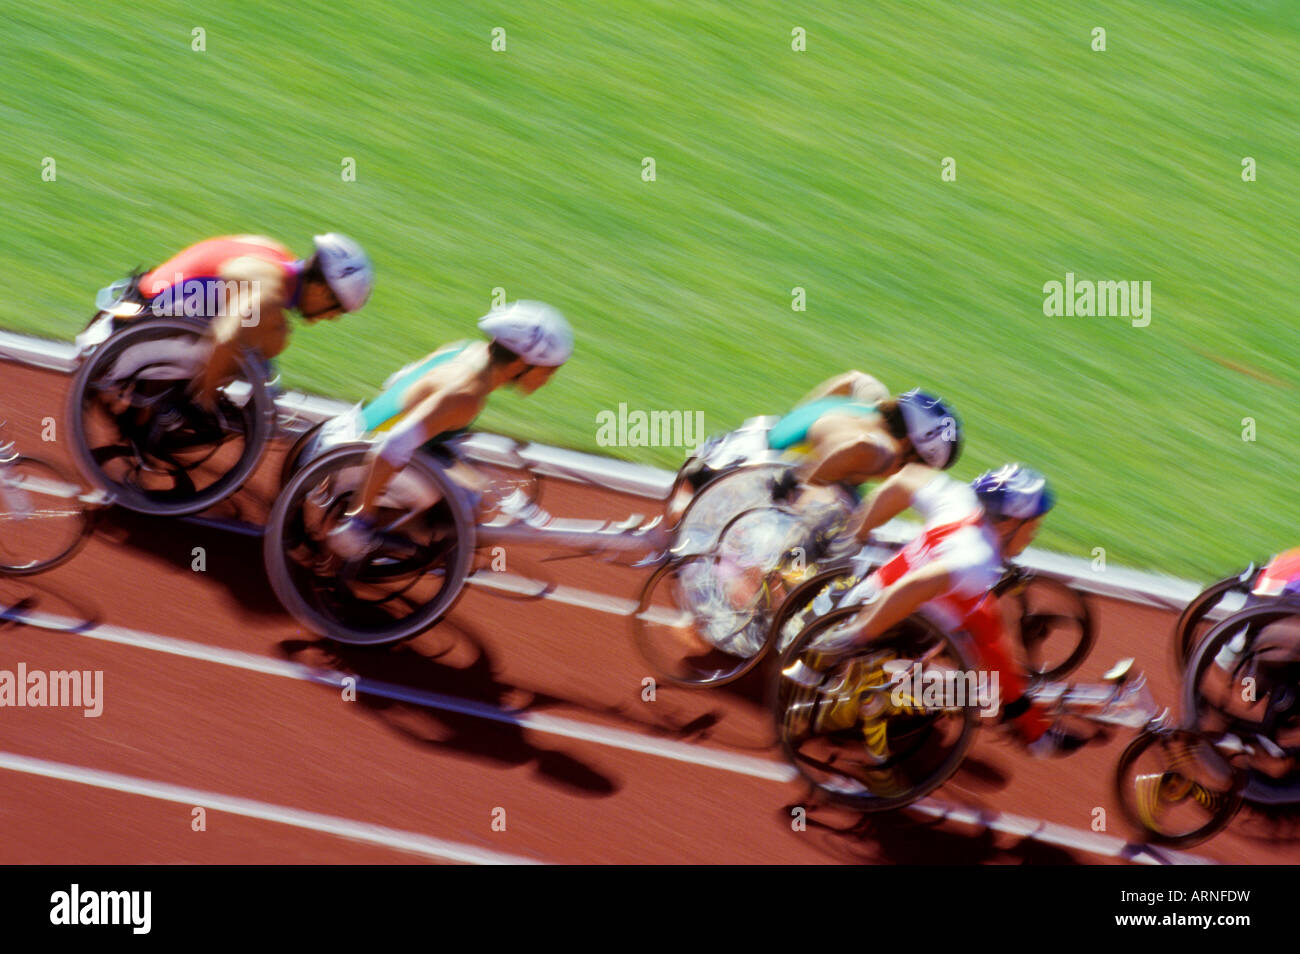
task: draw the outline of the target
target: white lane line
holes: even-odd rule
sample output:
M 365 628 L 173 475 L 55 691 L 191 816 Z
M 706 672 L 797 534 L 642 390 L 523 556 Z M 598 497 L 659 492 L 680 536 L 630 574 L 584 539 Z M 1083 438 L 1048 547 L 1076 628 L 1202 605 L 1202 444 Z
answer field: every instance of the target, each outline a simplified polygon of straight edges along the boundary
M 513 725 L 541 732 L 773 781 L 786 782 L 797 780 L 798 772 L 788 764 L 656 738 L 560 717 L 514 712 L 478 702 L 379 681 L 347 676 L 343 673 L 108 625 L 86 626 L 74 620 L 43 613 L 4 610 L 0 617 L 38 627 L 266 674 L 342 688 L 344 678 L 354 678 L 356 691 Z M 1153 863 L 1142 846 L 1090 832 L 1002 813 L 991 813 L 962 806 L 946 806 L 928 799 L 913 806 L 914 810 L 1099 855 Z M 1214 863 L 1182 852 L 1167 852 L 1167 858 L 1179 858 L 1185 863 Z
M 353 687 L 358 692 L 482 718 L 560 736 L 775 781 L 787 781 L 796 777 L 793 768 L 769 760 L 744 756 L 559 717 L 506 710 L 484 703 L 290 662 L 110 625 L 87 626 L 69 618 L 36 612 L 4 610 L 0 617 L 37 627 L 260 673 L 343 688 L 345 679 L 353 680 Z
M 0 769 L 57 779 L 269 821 L 387 847 L 433 858 L 479 864 L 511 865 L 538 864 L 538 860 L 488 850 L 388 827 L 227 795 L 0 751 Z
M 1146 864 L 1218 864 L 1212 860 L 1182 852 L 1168 851 L 1126 841 L 1120 838 L 1002 812 L 990 812 L 928 798 L 908 808 L 913 812 L 936 818 L 954 821 L 1099 855 L 1120 858 Z
M 499 591 L 533 598 L 553 600 L 560 603 L 618 616 L 628 617 L 637 615 L 638 602 L 563 585 L 553 584 L 503 572 L 480 570 L 467 579 L 468 583 L 490 591 Z M 663 608 L 650 606 L 639 618 L 670 626 L 684 626 L 691 620 L 690 614 L 683 610 L 672 612 Z

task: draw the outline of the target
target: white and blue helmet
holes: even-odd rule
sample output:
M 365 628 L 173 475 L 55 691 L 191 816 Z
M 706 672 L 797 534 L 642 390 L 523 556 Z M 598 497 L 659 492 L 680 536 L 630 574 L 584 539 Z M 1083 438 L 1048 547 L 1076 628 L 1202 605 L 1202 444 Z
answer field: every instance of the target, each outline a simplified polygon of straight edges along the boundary
M 532 365 L 555 367 L 562 365 L 573 354 L 574 336 L 569 323 L 557 309 L 539 301 L 519 300 L 494 309 L 478 321 L 478 327 L 499 344 Z
M 325 233 L 313 237 L 316 258 L 325 281 L 342 307 L 350 312 L 360 309 L 368 299 L 372 291 L 374 276 L 372 266 L 369 259 L 359 244 L 348 236 L 338 233 Z
M 947 469 L 955 463 L 960 453 L 962 440 L 961 422 L 951 408 L 940 399 L 917 388 L 900 395 L 897 400 L 910 442 L 925 464 L 941 469 Z

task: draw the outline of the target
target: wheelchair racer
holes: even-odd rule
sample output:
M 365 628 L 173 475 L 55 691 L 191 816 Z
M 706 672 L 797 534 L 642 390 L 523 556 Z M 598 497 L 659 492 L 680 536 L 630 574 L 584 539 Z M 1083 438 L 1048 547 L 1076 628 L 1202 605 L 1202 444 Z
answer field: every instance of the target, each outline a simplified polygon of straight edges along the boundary
M 894 474 L 907 463 L 920 462 L 939 469 L 951 468 L 960 454 L 962 437 L 960 421 L 945 402 L 916 388 L 893 399 L 878 379 L 858 371 L 851 371 L 822 383 L 790 412 L 767 427 L 761 418 L 738 430 L 706 441 L 681 468 L 678 489 L 668 504 L 667 519 L 674 524 L 697 493 L 719 475 L 769 451 L 783 452 L 799 461 L 774 488 L 774 500 L 788 499 L 800 483 L 857 485 Z
M 298 259 L 286 247 L 268 237 L 253 235 L 224 236 L 197 242 L 146 273 L 132 277 L 112 302 L 76 340 L 83 350 L 102 341 L 131 322 L 149 317 L 182 316 L 208 320 L 214 346 L 193 387 L 196 400 L 208 410 L 214 406 L 216 389 L 230 377 L 239 349 L 256 349 L 268 364 L 286 348 L 291 330 L 285 312 L 296 309 L 309 324 L 362 308 L 373 288 L 373 267 L 359 244 L 343 234 L 329 233 L 315 236 L 313 253 L 307 259 Z
M 984 473 L 967 486 L 927 467 L 912 464 L 881 484 L 861 509 L 852 531 L 856 543 L 866 544 L 870 533 L 910 507 L 925 518 L 924 530 L 889 561 L 845 593 L 840 605 L 864 604 L 843 635 L 824 651 L 828 663 L 876 638 L 918 611 L 947 632 L 963 630 L 975 640 L 980 663 L 997 672 L 1002 699 L 1001 712 L 1034 757 L 1045 757 L 1078 748 L 1080 741 L 1052 722 L 1041 706 L 1026 697 L 1026 677 L 1013 660 L 997 601 L 991 591 L 1002 575 L 1004 560 L 1019 555 L 1032 540 L 1055 499 L 1043 475 L 1016 463 Z M 787 716 L 811 712 L 811 729 L 822 734 L 862 725 L 869 755 L 882 763 L 889 757 L 886 718 L 861 719 L 863 696 L 882 673 L 868 671 L 865 659 L 850 659 L 827 689 L 818 689 L 822 677 L 799 660 L 781 674 L 799 686 Z
M 573 352 L 573 329 L 559 311 L 541 302 L 520 300 L 488 313 L 477 324 L 492 340 L 451 345 L 396 373 L 382 395 L 361 412 L 365 431 L 383 430 L 369 452 L 360 494 L 341 522 L 329 532 L 328 544 L 332 552 L 346 560 L 359 559 L 377 548 L 375 518 L 381 492 L 419 449 L 465 428 L 479 415 L 492 391 L 509 384 L 529 395 L 546 383 Z M 459 461 L 447 472 L 477 500 L 486 482 L 470 465 Z

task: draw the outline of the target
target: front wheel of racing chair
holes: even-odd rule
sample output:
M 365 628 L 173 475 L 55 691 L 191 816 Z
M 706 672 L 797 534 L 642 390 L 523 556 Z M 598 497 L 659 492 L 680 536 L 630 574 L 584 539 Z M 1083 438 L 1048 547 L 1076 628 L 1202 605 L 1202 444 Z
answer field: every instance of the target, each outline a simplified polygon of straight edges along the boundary
M 0 442 L 0 576 L 22 576 L 38 574 L 57 567 L 72 557 L 89 538 L 97 511 L 78 483 L 65 474 L 61 468 L 45 460 L 21 455 L 12 442 Z
M 183 318 L 144 319 L 115 334 L 89 354 L 73 378 L 67 409 L 71 453 L 79 471 L 118 504 L 132 511 L 159 516 L 181 516 L 203 511 L 234 493 L 252 475 L 273 432 L 276 411 L 259 363 L 248 352 L 237 355 L 235 380 L 218 391 L 215 412 L 204 411 L 190 398 L 190 386 L 212 351 L 203 325 Z
M 1241 805 L 1245 772 L 1233 764 L 1204 734 L 1184 728 L 1149 727 L 1136 736 L 1123 751 L 1115 770 L 1115 793 L 1124 816 L 1149 842 L 1182 849 L 1203 842 L 1227 826 Z
M 328 547 L 327 534 L 342 521 L 364 479 L 369 444 L 351 443 L 331 449 L 296 472 L 274 503 L 264 537 L 264 559 L 273 589 L 285 608 L 308 629 L 342 643 L 373 646 L 397 642 L 414 636 L 436 623 L 452 606 L 464 588 L 475 545 L 475 526 L 466 496 L 436 460 L 418 452 L 381 495 L 377 522 L 379 546 L 366 556 L 350 560 L 341 559 Z
M 957 771 L 972 744 L 978 721 L 978 706 L 926 695 L 921 687 L 948 672 L 974 673 L 971 655 L 961 639 L 948 636 L 919 615 L 911 617 L 868 643 L 845 649 L 849 623 L 861 609 L 859 605 L 832 610 L 808 625 L 783 653 L 772 681 L 771 699 L 776 731 L 784 754 L 814 789 L 832 800 L 865 812 L 892 811 L 912 804 L 942 785 Z M 922 673 L 917 687 L 907 676 Z

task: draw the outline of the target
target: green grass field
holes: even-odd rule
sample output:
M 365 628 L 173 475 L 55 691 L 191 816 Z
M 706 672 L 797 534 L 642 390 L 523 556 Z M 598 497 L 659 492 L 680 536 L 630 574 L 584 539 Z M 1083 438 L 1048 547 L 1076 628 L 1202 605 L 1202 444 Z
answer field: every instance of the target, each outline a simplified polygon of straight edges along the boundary
M 1082 555 L 1104 546 L 1108 561 L 1204 577 L 1300 541 L 1295 322 L 1300 222 L 1300 6 L 1291 1 L 1128 0 L 1103 3 L 825 0 L 798 10 L 777 2 L 602 0 L 423 3 L 406 0 L 349 8 L 320 0 L 110 4 L 0 2 L 0 201 L 0 326 L 69 339 L 90 315 L 95 289 L 207 235 L 263 231 L 304 252 L 314 231 L 338 228 L 362 240 L 378 264 L 378 290 L 363 314 L 298 332 L 282 363 L 289 385 L 348 398 L 369 397 L 390 371 L 443 341 L 471 334 L 495 287 L 559 305 L 579 331 L 576 360 L 532 399 L 503 394 L 479 421 L 484 428 L 596 451 L 596 413 L 617 408 L 703 410 L 709 431 L 788 406 L 821 378 L 852 366 L 875 373 L 896 391 L 920 384 L 947 396 L 965 417 L 968 445 L 958 476 L 1018 458 L 1047 470 L 1061 496 L 1041 543 Z M 1152 282 L 1152 323 L 1140 329 L 1123 317 L 1045 317 L 1043 285 L 1069 272 L 1081 279 Z M 682 450 L 622 448 L 619 455 L 673 467 Z M 791 50 L 791 28 L 807 30 L 807 51 Z M 1258 161 L 1258 181 L 1242 181 L 1244 156 Z M 807 311 L 791 310 L 793 287 L 806 288 Z M 956 159 L 957 180 L 941 181 L 942 158 Z M 342 181 L 343 157 L 356 159 L 356 182 Z M 43 157 L 56 159 L 57 180 L 42 181 Z M 505 28 L 506 52 L 491 49 L 493 27 Z M 642 158 L 655 159 L 657 180 L 642 181 Z M 1105 52 L 1090 48 L 1096 26 L 1107 29 Z M 206 51 L 191 50 L 193 28 L 206 30 Z M 1256 440 L 1242 440 L 1244 418 L 1255 421 Z

